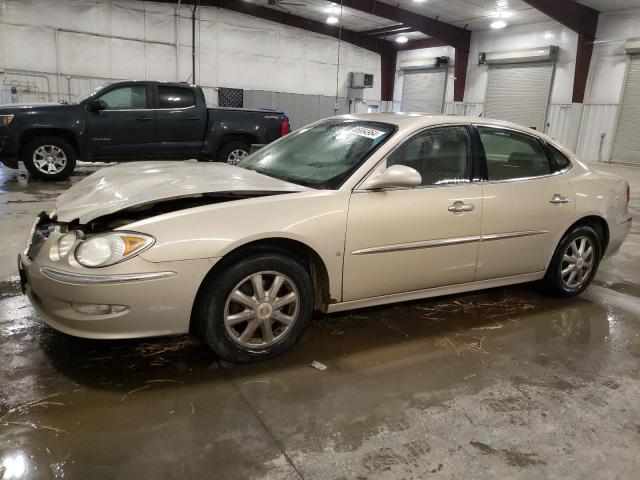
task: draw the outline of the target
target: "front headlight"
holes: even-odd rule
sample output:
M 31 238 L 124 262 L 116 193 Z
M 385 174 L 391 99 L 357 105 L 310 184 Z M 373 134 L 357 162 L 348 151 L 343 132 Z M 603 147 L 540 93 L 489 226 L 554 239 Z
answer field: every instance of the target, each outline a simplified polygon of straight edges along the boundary
M 0 115 L 0 126 L 4 126 L 8 125 L 13 121 L 14 117 L 14 115 L 13 114 L 9 114 L 7 115 Z
M 141 253 L 153 245 L 155 241 L 153 237 L 143 234 L 132 232 L 112 232 L 112 233 L 96 235 L 87 239 L 79 245 L 75 251 L 75 258 L 80 265 L 91 268 L 110 266 L 128 259 Z

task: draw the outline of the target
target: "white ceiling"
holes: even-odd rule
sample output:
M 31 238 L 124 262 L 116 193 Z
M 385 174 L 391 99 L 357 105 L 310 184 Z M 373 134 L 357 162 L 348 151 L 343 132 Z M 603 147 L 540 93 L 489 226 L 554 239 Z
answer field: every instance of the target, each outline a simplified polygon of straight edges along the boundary
M 549 17 L 522 0 L 378 0 L 391 5 L 396 6 L 432 18 L 436 18 L 447 23 L 474 31 L 487 30 L 500 12 L 508 12 L 509 16 L 504 19 L 509 26 L 520 25 L 549 21 Z M 279 6 L 269 6 L 267 0 L 242 0 L 318 21 L 325 22 L 329 15 L 340 16 L 340 0 L 333 2 L 326 0 L 283 0 Z M 395 24 L 397 22 L 344 7 L 342 11 L 342 25 L 348 29 L 358 31 L 368 30 Z M 581 3 L 600 11 L 610 11 L 636 7 L 640 7 L 640 0 L 580 0 Z M 417 32 L 407 36 L 411 38 L 428 38 L 423 34 Z

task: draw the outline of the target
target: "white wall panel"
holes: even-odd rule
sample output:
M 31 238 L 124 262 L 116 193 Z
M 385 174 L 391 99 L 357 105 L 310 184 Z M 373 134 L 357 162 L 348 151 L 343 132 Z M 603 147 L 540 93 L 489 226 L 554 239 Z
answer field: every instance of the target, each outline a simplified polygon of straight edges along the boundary
M 616 121 L 618 112 L 618 105 L 612 104 L 586 104 L 584 108 L 576 153 L 580 159 L 587 162 L 610 161 L 612 147 L 614 138 Z
M 59 48 L 59 59 L 61 72 L 73 75 L 81 75 L 101 77 L 111 77 L 111 72 L 110 47 L 111 39 L 106 37 L 99 37 L 87 34 L 63 32 L 59 32 L 58 38 Z
M 146 74 L 145 78 L 163 81 L 171 81 L 175 80 L 176 74 L 176 62 L 175 51 L 175 46 L 145 43 L 145 66 Z
M 145 65 L 145 61 L 140 61 L 140 59 L 145 59 L 145 45 L 143 42 L 118 39 L 113 37 L 110 41 L 110 70 L 107 76 L 112 78 L 133 79 L 146 79 Z M 92 60 L 97 62 L 97 59 Z
M 47 29 L 39 29 L 35 27 L 27 27 L 7 25 L 4 28 L 4 42 L 0 47 L 3 51 L 5 65 L 9 66 L 14 69 L 25 70 L 56 72 L 56 59 L 55 40 L 54 31 Z M 29 49 L 24 49 L 27 44 Z
M 179 81 L 186 81 L 191 75 L 191 6 L 126 0 L 1 0 L 0 9 L 0 68 L 10 70 L 45 71 L 56 75 L 58 63 L 62 75 L 117 79 L 126 78 Z M 338 41 L 331 38 L 249 16 L 211 7 L 199 7 L 196 37 L 196 81 L 202 85 L 285 91 L 303 94 L 335 95 Z M 343 42 L 341 49 L 340 93 L 346 96 L 348 72 L 357 71 L 374 74 L 374 87 L 364 91 L 365 98 L 373 100 L 380 98 L 380 56 Z M 50 87 L 68 99 L 67 87 L 73 91 L 86 89 L 79 84 Z M 54 40 L 57 29 L 60 37 L 58 60 Z

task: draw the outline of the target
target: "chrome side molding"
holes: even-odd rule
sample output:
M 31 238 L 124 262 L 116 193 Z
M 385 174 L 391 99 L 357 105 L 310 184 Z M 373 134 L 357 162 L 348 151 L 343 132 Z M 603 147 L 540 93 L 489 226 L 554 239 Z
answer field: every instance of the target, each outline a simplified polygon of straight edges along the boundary
M 549 233 L 549 230 L 531 230 L 527 231 L 511 232 L 496 234 L 481 235 L 475 236 L 455 237 L 444 239 L 388 245 L 355 250 L 350 254 L 354 255 L 362 255 L 422 249 L 470 243 L 493 241 L 497 240 L 538 235 Z

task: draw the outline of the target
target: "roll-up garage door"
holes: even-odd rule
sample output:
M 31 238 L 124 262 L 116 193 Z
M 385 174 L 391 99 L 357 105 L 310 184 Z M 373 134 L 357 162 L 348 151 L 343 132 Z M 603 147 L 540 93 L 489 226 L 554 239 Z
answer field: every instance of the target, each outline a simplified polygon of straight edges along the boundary
M 616 162 L 640 165 L 640 138 L 638 127 L 640 124 L 640 54 L 631 55 L 628 68 L 627 77 L 621 104 L 617 129 L 613 150 L 612 161 Z
M 403 83 L 401 109 L 405 112 L 418 112 L 434 114 L 441 114 L 443 109 L 446 80 L 446 69 L 435 69 L 433 70 L 405 71 Z
M 544 128 L 549 101 L 554 68 L 554 62 L 532 62 L 525 63 L 502 65 L 490 65 L 488 79 L 484 117 L 509 121 L 542 131 Z

